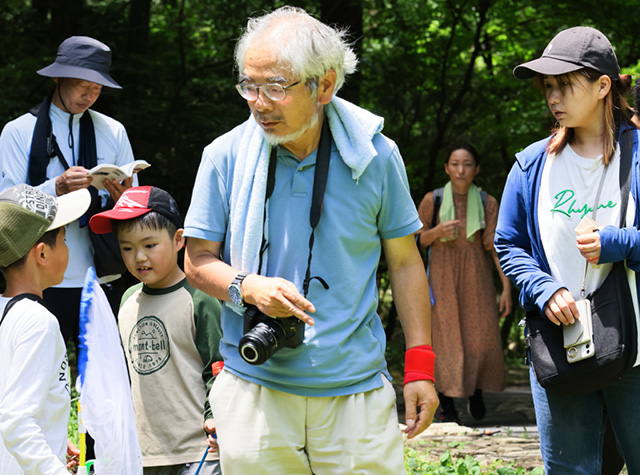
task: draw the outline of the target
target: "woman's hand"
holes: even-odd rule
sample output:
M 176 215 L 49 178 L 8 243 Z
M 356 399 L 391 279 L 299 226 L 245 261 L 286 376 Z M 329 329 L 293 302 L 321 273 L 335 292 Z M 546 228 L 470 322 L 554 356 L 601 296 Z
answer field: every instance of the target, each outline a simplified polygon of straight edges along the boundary
M 562 324 L 567 325 L 574 323 L 579 316 L 578 310 L 572 295 L 567 289 L 561 288 L 554 293 L 545 306 L 544 313 L 551 322 L 558 326 Z
M 511 291 L 510 287 L 506 287 L 503 291 L 500 296 L 499 305 L 500 318 L 503 318 L 510 314 L 512 309 L 512 302 Z
M 597 264 L 599 260 L 601 249 L 600 235 L 598 231 L 592 233 L 576 236 L 577 246 L 582 256 L 586 258 L 590 263 Z
M 457 233 L 458 227 L 460 220 L 450 220 L 448 221 L 440 222 L 435 229 L 437 230 L 439 238 L 444 239 L 452 239 L 457 237 Z

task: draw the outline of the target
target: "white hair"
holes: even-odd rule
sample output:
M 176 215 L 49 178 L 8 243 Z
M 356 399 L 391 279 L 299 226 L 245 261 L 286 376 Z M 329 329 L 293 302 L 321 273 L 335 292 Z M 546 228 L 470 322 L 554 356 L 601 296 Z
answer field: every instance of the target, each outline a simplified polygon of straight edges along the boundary
M 306 83 L 314 92 L 320 79 L 330 70 L 334 70 L 337 76 L 335 88 L 335 93 L 341 88 L 347 75 L 355 72 L 358 61 L 351 44 L 347 39 L 347 31 L 327 26 L 299 8 L 285 6 L 265 15 L 249 20 L 245 31 L 239 39 L 235 49 L 235 61 L 239 75 L 243 72 L 246 52 L 253 42 L 259 39 L 261 43 L 269 44 L 270 48 L 278 59 L 278 65 Z

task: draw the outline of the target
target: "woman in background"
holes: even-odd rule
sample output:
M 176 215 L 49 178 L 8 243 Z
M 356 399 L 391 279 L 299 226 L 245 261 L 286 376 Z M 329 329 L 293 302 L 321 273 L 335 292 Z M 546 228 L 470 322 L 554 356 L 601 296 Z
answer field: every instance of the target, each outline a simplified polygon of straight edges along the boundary
M 496 392 L 504 389 L 504 368 L 498 317 L 498 309 L 503 317 L 510 313 L 512 305 L 509 280 L 501 271 L 493 245 L 494 233 L 498 212 L 498 204 L 495 198 L 479 190 L 473 181 L 480 169 L 478 152 L 471 144 L 463 143 L 451 147 L 444 169 L 450 179 L 440 193 L 429 192 L 423 199 L 418 210 L 424 226 L 417 237 L 421 250 L 431 246 L 429 261 L 429 283 L 435 303 L 432 307 L 432 338 L 436 359 L 435 376 L 441 407 L 439 418 L 441 422 L 460 422 L 453 398 L 468 398 L 467 410 L 474 419 L 481 420 L 486 412 L 482 391 Z M 495 264 L 503 287 L 498 308 L 492 270 Z M 434 214 L 434 195 L 438 211 Z

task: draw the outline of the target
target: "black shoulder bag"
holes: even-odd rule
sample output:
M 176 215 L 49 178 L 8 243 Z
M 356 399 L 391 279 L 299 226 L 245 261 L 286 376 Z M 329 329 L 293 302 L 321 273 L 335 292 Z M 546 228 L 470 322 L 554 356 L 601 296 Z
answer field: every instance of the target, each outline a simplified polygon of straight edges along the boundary
M 563 341 L 563 331 L 561 326 L 557 326 L 537 312 L 529 312 L 526 317 L 527 332 L 526 341 L 528 348 L 530 361 L 535 375 L 542 387 L 567 396 L 580 396 L 599 390 L 616 382 L 634 365 L 637 355 L 637 327 L 631 292 L 629 288 L 624 262 L 620 261 L 613 264 L 611 271 L 600 287 L 587 296 L 592 310 L 594 356 L 580 361 L 569 363 Z M 633 137 L 632 132 L 625 132 L 621 141 L 620 182 L 621 194 L 620 227 L 624 227 L 630 189 Z
M 36 186 L 46 181 L 46 169 L 50 160 L 57 156 L 64 168 L 68 169 L 69 165 L 60 150 L 53 132 L 49 112 L 52 96 L 50 95 L 39 105 L 35 107 L 30 111 L 37 119 L 32 140 L 29 162 L 28 178 L 30 185 Z M 89 233 L 94 251 L 94 266 L 98 277 L 126 273 L 126 267 L 122 259 L 118 242 L 113 233 L 103 234 L 97 234 L 89 229 Z M 80 118 L 80 143 L 79 164 L 89 169 L 97 165 L 97 156 L 94 126 L 88 109 Z M 113 208 L 115 202 L 109 197 L 107 205 L 103 207 L 97 189 L 90 186 L 91 200 L 90 208 L 84 216 L 80 218 L 81 226 L 88 226 L 90 217 L 102 211 Z

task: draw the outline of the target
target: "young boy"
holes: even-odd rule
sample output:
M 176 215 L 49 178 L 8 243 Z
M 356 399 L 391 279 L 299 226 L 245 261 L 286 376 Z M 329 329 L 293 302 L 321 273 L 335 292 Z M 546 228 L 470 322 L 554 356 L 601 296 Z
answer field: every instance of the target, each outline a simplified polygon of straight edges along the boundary
M 90 203 L 90 193 L 86 188 L 56 198 L 27 185 L 17 185 L 0 193 L 0 268 L 6 283 L 4 294 L 0 298 L 0 430 L 2 437 L 0 448 L 0 470 L 3 475 L 36 474 L 68 475 L 65 453 L 77 453 L 77 449 L 67 443 L 67 428 L 70 406 L 67 353 L 57 319 L 42 304 L 42 290 L 62 282 L 67 265 L 69 254 L 65 239 L 65 225 L 77 219 L 86 212 Z
M 190 286 L 178 264 L 178 254 L 184 245 L 182 220 L 175 201 L 167 192 L 153 186 L 138 186 L 125 191 L 113 209 L 94 215 L 89 224 L 95 233 L 114 232 L 119 242 L 123 260 L 129 272 L 141 282 L 125 292 L 118 316 L 118 323 L 130 373 L 135 412 L 145 475 L 181 475 L 194 474 L 207 446 L 207 438 L 203 430 L 202 415 L 204 411 L 204 429 L 209 433 L 215 430 L 207 396 L 213 382 L 212 363 L 221 360 L 218 349 L 221 334 L 219 301 Z M 199 474 L 220 474 L 218 456 L 210 453 Z

